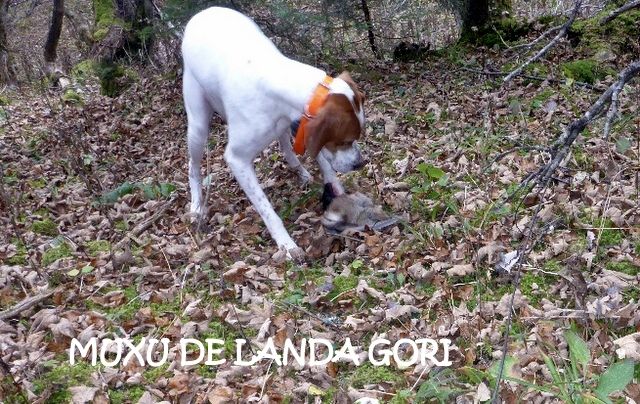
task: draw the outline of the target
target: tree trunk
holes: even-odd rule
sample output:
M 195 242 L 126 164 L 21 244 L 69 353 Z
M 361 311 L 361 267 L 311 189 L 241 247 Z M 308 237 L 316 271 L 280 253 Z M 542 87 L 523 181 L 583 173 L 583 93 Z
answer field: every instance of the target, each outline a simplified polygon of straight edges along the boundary
M 96 28 L 94 35 L 97 41 L 94 47 L 94 53 L 99 59 L 114 60 L 124 56 L 137 56 L 143 49 L 148 47 L 151 40 L 147 28 L 151 26 L 151 22 L 154 16 L 154 10 L 149 0 L 93 0 Z
M 489 21 L 489 0 L 466 0 L 466 10 L 464 10 L 462 17 L 462 30 L 466 32 L 472 30 L 472 26 L 479 29 L 485 26 Z
M 377 46 L 375 42 L 375 37 L 374 32 L 373 25 L 368 5 L 367 0 L 361 0 L 361 5 L 364 17 L 368 32 L 368 38 L 371 49 L 373 53 L 377 59 L 381 59 L 381 55 Z
M 7 38 L 6 25 L 6 16 L 8 0 L 0 0 L 0 83 L 9 84 L 13 84 L 15 80 L 15 74 L 10 56 Z
M 59 39 L 61 34 L 64 15 L 64 0 L 54 0 L 51 23 L 44 48 L 44 57 L 46 65 L 46 74 L 52 78 L 57 75 L 56 70 L 55 63 L 57 56 L 57 50 Z
M 454 7 L 454 11 L 459 15 L 461 23 L 461 40 L 466 41 L 474 42 L 477 38 L 494 31 L 493 27 L 499 25 L 502 19 L 509 16 L 512 10 L 512 0 L 463 0 Z

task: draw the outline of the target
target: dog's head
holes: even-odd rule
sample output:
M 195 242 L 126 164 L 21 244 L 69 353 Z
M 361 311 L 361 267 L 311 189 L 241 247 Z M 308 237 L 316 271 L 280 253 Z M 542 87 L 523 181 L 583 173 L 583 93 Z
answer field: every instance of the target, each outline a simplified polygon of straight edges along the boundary
M 314 159 L 320 153 L 331 165 L 335 171 L 343 173 L 359 169 L 365 164 L 357 143 L 364 131 L 364 113 L 363 104 L 365 97 L 346 71 L 333 80 L 325 104 L 316 117 L 307 124 L 306 148 Z

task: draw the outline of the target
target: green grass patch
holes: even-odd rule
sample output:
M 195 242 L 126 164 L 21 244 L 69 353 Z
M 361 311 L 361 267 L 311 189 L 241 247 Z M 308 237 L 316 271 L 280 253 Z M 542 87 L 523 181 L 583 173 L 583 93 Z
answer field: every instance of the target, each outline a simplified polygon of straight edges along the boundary
M 553 281 L 550 276 L 546 276 L 542 273 L 538 274 L 531 272 L 527 272 L 522 275 L 520 286 L 520 290 L 522 294 L 529 298 L 530 303 L 535 306 L 539 304 L 542 298 L 548 296 L 546 292 Z M 537 288 L 533 287 L 537 284 Z
M 31 179 L 27 181 L 27 182 L 31 188 L 36 189 L 41 189 L 45 187 L 46 186 L 46 182 L 45 180 L 40 178 L 41 179 Z
M 359 278 L 354 275 L 346 276 L 339 275 L 334 278 L 332 282 L 333 288 L 331 292 L 326 296 L 330 300 L 349 290 L 353 289 L 358 285 Z
M 619 272 L 624 273 L 628 275 L 635 276 L 640 273 L 640 267 L 628 261 L 621 261 L 617 262 L 610 262 L 606 264 L 606 268 L 610 270 Z

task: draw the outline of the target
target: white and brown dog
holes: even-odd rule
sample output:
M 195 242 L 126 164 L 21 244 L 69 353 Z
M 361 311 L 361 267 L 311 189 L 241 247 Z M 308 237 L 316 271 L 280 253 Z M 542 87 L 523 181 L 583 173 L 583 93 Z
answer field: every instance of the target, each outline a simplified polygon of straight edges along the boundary
M 312 177 L 295 155 L 307 153 L 318 162 L 325 184 L 330 184 L 334 193 L 341 195 L 344 191 L 335 172 L 348 172 L 362 167 L 364 163 L 356 142 L 364 130 L 363 95 L 347 73 L 331 79 L 323 70 L 286 58 L 249 18 L 231 9 L 213 7 L 196 14 L 186 26 L 182 46 L 184 67 L 183 84 L 184 101 L 188 119 L 189 177 L 191 193 L 191 212 L 197 215 L 206 214 L 201 185 L 201 161 L 208 137 L 210 120 L 214 111 L 228 123 L 228 140 L 224 157 L 234 176 L 263 220 L 278 246 L 285 249 L 289 258 L 304 255 L 290 236 L 268 200 L 257 179 L 253 163 L 256 156 L 276 139 L 289 166 L 296 171 L 303 182 L 308 182 Z M 291 143 L 291 126 L 299 121 L 294 144 Z

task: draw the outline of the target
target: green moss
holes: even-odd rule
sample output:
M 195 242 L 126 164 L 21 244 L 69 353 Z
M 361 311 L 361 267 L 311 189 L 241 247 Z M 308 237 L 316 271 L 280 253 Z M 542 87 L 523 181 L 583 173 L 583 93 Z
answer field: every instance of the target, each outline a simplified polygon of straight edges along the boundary
M 489 27 L 478 27 L 477 31 L 471 30 L 466 30 L 462 32 L 459 42 L 490 47 L 498 46 L 499 47 L 504 47 L 506 42 L 510 42 L 515 41 L 524 36 L 531 30 L 532 24 L 523 20 L 519 20 L 512 17 L 506 18 L 499 18 L 494 21 L 494 25 Z
M 126 232 L 129 228 L 128 223 L 124 220 L 119 220 L 115 222 L 114 226 L 117 231 L 122 232 Z
M 108 391 L 108 395 L 110 399 L 110 403 L 114 404 L 133 403 L 137 402 L 141 398 L 145 391 L 145 389 L 141 386 L 136 385 L 130 386 L 124 385 L 122 389 L 116 389 Z
M 96 31 L 94 31 L 93 36 L 94 40 L 99 41 L 103 39 L 108 32 L 110 27 L 115 25 L 124 26 L 123 21 L 116 16 L 116 12 L 112 0 L 93 0 L 93 4 L 94 10 Z
M 604 227 L 600 234 L 600 241 L 599 245 L 604 247 L 611 246 L 619 245 L 622 241 L 624 237 L 624 234 L 622 230 L 615 228 L 617 227 L 611 220 L 607 219 L 603 223 L 602 227 Z
M 43 220 L 34 221 L 31 227 L 31 230 L 38 234 L 50 236 L 55 236 L 58 234 L 57 225 L 52 220 L 47 218 Z
M 71 76 L 75 79 L 79 81 L 84 81 L 96 73 L 94 72 L 95 66 L 95 62 L 92 60 L 85 60 L 80 62 L 74 66 L 71 70 Z
M 616 74 L 612 69 L 602 65 L 602 63 L 592 59 L 583 59 L 570 62 L 562 63 L 561 68 L 565 76 L 574 80 L 591 84 L 594 84 L 596 80 L 602 80 L 608 75 Z
M 11 241 L 12 244 L 16 246 L 16 254 L 11 257 L 7 258 L 7 264 L 12 265 L 27 265 L 27 251 L 25 246 L 22 241 L 14 237 Z
M 119 94 L 126 88 L 125 71 L 124 67 L 115 63 L 106 61 L 96 65 L 95 71 L 100 81 L 101 90 L 101 94 L 111 97 L 115 97 Z
M 353 275 L 348 276 L 336 276 L 333 280 L 333 289 L 327 296 L 328 299 L 332 299 L 344 292 L 345 292 L 356 287 L 358 283 L 358 278 Z
M 106 252 L 110 251 L 111 245 L 109 241 L 105 240 L 96 240 L 87 242 L 85 246 L 89 255 L 93 256 L 97 256 L 101 252 Z
M 640 267 L 630 262 L 626 261 L 621 261 L 619 262 L 610 262 L 606 264 L 607 269 L 623 273 L 634 276 L 638 275 L 640 272 Z
M 375 384 L 386 382 L 396 385 L 402 381 L 401 375 L 396 372 L 392 368 L 384 366 L 374 366 L 370 363 L 366 363 L 356 368 L 356 369 L 350 378 L 350 385 L 356 388 L 362 388 L 364 385 Z
M 43 253 L 41 263 L 43 266 L 47 266 L 59 259 L 72 256 L 72 252 L 71 249 L 67 243 L 63 243 L 58 246 L 52 247 Z
M 73 366 L 69 365 L 68 360 L 62 359 L 54 359 L 46 362 L 42 365 L 46 369 L 33 383 L 34 393 L 39 394 L 48 388 L 53 387 L 53 394 L 48 398 L 47 403 L 66 403 L 71 402 L 71 394 L 68 388 L 74 386 L 86 384 L 90 382 L 90 378 L 92 373 L 99 369 L 99 366 L 93 367 L 90 363 L 84 362 L 76 362 Z
M 561 269 L 561 262 L 555 259 L 551 259 L 551 260 L 545 262 L 543 266 L 543 267 L 546 271 L 551 272 L 558 273 Z
M 41 189 L 45 187 L 46 186 L 46 182 L 45 180 L 40 178 L 41 179 L 32 179 L 27 181 L 31 188 L 36 189 Z
M 84 102 L 82 98 L 77 92 L 72 89 L 66 89 L 61 98 L 64 102 L 72 104 L 83 104 Z
M 10 104 L 10 101 L 8 97 L 3 95 L 0 95 L 0 106 L 6 106 Z
M 520 285 L 520 290 L 524 296 L 528 297 L 531 304 L 535 306 L 539 304 L 542 298 L 547 296 L 548 287 L 552 284 L 552 280 L 542 274 L 535 274 L 531 272 L 527 272 L 522 277 Z M 538 288 L 534 289 L 534 284 L 538 286 Z

